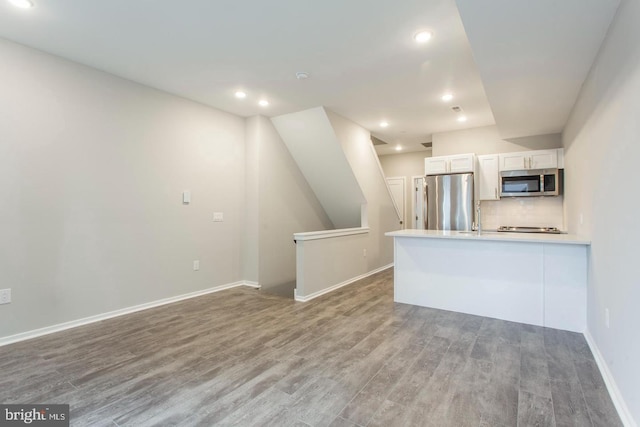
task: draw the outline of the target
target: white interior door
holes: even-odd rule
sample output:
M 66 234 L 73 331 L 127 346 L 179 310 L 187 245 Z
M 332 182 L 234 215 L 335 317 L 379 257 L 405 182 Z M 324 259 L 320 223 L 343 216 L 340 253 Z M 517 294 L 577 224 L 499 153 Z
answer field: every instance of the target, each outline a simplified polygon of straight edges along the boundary
M 415 229 L 424 229 L 424 177 L 421 176 L 417 177 L 413 176 L 412 197 L 412 227 Z
M 405 177 L 391 177 L 386 179 L 394 203 L 400 219 L 403 230 L 405 227 Z

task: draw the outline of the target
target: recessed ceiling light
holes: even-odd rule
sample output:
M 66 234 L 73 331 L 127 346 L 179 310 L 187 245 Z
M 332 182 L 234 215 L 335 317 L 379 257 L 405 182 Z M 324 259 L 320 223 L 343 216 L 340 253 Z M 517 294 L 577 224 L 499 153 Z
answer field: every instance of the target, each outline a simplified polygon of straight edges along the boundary
M 309 78 L 309 74 L 306 72 L 297 72 L 296 74 L 296 78 L 300 80 L 308 79 Z
M 460 115 L 457 119 L 458 122 L 465 122 L 467 121 L 467 117 L 463 115 L 461 117 Z
M 453 94 L 449 93 L 445 93 L 441 98 L 442 100 L 446 102 L 452 100 L 453 98 Z
M 381 121 L 379 125 L 384 128 L 388 127 L 389 125 L 389 123 L 385 121 Z
M 402 150 L 402 146 L 401 145 L 397 145 L 395 148 L 396 151 L 400 151 Z
M 433 34 L 429 31 L 420 31 L 414 35 L 414 40 L 419 43 L 424 43 L 430 40 Z
M 242 99 L 246 98 L 247 94 L 245 92 L 241 91 L 237 91 L 236 93 L 235 91 L 235 97 L 241 99 Z
M 258 102 L 258 103 L 260 106 L 265 107 L 269 105 L 269 102 L 267 100 L 263 99 Z
M 24 9 L 29 9 L 34 7 L 34 5 L 32 1 L 28 0 L 9 0 L 10 3 L 16 7 Z

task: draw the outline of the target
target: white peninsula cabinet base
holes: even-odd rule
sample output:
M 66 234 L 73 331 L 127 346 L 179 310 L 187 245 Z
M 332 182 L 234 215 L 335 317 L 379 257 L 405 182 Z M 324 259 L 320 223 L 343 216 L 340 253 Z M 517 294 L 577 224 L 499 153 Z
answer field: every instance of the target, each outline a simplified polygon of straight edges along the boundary
M 578 332 L 583 332 L 586 327 L 587 250 L 589 243 L 568 235 L 505 235 L 501 233 L 487 233 L 480 236 L 467 233 L 424 230 L 403 230 L 386 234 L 393 237 L 395 242 L 394 279 L 394 301 L 399 302 Z

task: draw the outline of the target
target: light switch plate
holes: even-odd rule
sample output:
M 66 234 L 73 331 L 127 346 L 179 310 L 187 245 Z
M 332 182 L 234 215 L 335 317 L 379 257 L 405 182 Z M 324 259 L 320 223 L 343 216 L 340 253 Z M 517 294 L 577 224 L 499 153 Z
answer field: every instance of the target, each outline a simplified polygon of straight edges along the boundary
M 9 304 L 11 301 L 11 289 L 4 289 L 0 290 L 0 304 Z
M 198 271 L 200 268 L 200 261 L 198 260 L 194 260 L 193 263 L 193 269 L 194 271 Z
M 216 222 L 223 222 L 223 213 L 221 212 L 214 212 L 213 217 L 213 221 Z
M 187 190 L 183 191 L 183 203 L 185 204 L 189 204 L 191 201 L 191 192 Z

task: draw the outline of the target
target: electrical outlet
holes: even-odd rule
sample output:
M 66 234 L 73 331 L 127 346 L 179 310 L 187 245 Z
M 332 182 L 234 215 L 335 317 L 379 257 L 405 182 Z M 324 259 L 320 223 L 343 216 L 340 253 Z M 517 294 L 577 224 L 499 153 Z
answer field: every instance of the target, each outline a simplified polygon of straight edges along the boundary
M 4 289 L 0 290 L 0 304 L 7 304 L 11 303 L 11 289 Z
M 608 308 L 605 308 L 605 324 L 606 328 L 609 328 L 610 326 L 610 313 Z
M 213 217 L 213 221 L 216 222 L 223 222 L 223 212 L 214 212 Z
M 194 271 L 198 271 L 200 268 L 200 261 L 198 260 L 194 260 L 193 263 L 193 269 Z

